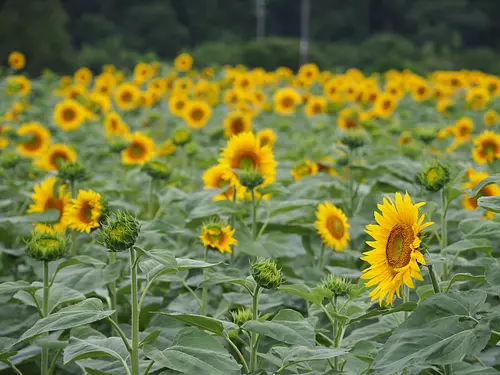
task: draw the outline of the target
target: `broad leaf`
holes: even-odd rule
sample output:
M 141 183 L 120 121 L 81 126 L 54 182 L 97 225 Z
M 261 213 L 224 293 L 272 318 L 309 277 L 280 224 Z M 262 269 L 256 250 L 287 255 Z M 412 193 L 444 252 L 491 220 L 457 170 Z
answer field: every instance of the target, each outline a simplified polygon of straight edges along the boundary
M 481 181 L 475 186 L 471 189 L 470 196 L 472 197 L 476 197 L 480 191 L 481 189 L 490 184 L 500 184 L 500 174 L 496 174 L 488 177 Z
M 106 338 L 90 337 L 84 340 L 72 337 L 64 351 L 63 362 L 66 364 L 72 361 L 76 361 L 87 358 L 100 357 L 104 356 L 114 358 L 122 362 L 128 357 L 128 352 L 121 338 L 115 337 Z
M 488 196 L 486 197 L 482 197 L 477 200 L 477 205 L 489 211 L 495 212 L 496 213 L 500 213 L 500 197 L 496 196 Z
M 324 360 L 334 358 L 346 354 L 349 350 L 342 348 L 312 348 L 301 346 L 295 346 L 293 347 L 274 347 L 272 351 L 277 354 L 283 361 L 283 366 L 304 362 L 320 360 Z
M 27 282 L 22 280 L 17 280 L 19 281 L 10 281 L 3 283 L 0 284 L 0 295 L 6 295 L 10 294 L 14 295 L 16 292 L 21 291 L 25 291 L 33 293 L 38 289 L 41 287 L 39 285 L 35 286 Z
M 490 254 L 493 250 L 492 244 L 489 240 L 481 238 L 477 238 L 475 239 L 465 239 L 454 243 L 444 248 L 442 252 L 449 253 L 454 253 L 466 251 L 477 251 L 484 252 Z
M 205 330 L 209 331 L 217 335 L 222 336 L 224 335 L 225 328 L 228 329 L 237 329 L 236 325 L 232 323 L 201 315 L 191 314 L 171 313 L 157 312 L 153 312 L 156 314 L 163 315 L 182 322 L 187 325 L 196 327 Z

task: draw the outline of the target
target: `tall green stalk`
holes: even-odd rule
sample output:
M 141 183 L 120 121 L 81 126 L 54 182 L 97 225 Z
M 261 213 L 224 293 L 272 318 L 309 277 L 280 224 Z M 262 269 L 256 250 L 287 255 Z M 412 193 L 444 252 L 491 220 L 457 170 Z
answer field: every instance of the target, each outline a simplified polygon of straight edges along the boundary
M 42 309 L 43 317 L 46 318 L 49 314 L 49 293 L 50 289 L 49 282 L 49 261 L 43 261 L 43 305 Z M 41 352 L 41 375 L 48 375 L 49 367 L 49 351 L 48 347 L 44 346 Z M 48 336 L 48 333 L 45 335 Z
M 250 344 L 251 353 L 250 362 L 250 372 L 256 371 L 257 358 L 258 336 L 258 334 L 254 332 L 251 333 Z M 253 320 L 258 320 L 259 316 L 258 310 L 259 298 L 261 287 L 257 285 L 252 296 L 253 298 L 252 306 Z
M 139 375 L 139 317 L 138 294 L 137 273 L 136 256 L 134 248 L 130 248 L 130 257 L 131 279 L 131 308 L 132 330 L 131 334 L 132 346 L 131 358 L 132 370 L 132 375 Z
M 154 215 L 153 210 L 153 205 L 154 185 L 154 178 L 151 178 L 150 182 L 149 191 L 149 198 L 147 208 L 148 206 L 147 213 L 147 218 L 151 220 L 152 220 Z
M 257 209 L 255 197 L 255 193 L 254 189 L 251 190 L 252 206 L 253 210 L 252 227 L 252 234 L 254 241 L 257 237 Z
M 447 238 L 447 218 L 448 204 L 444 187 L 441 191 L 441 247 L 441 251 L 446 247 L 448 243 Z M 443 277 L 446 281 L 448 278 L 448 266 L 445 261 L 443 264 Z
M 207 299 L 208 287 L 204 286 L 202 290 L 202 299 L 200 309 L 200 314 L 202 315 L 206 315 L 206 309 Z M 208 263 L 208 256 L 209 248 L 207 247 L 205 248 L 205 252 L 204 261 Z M 207 281 L 207 270 L 205 267 L 203 270 L 203 281 Z
M 109 284 L 110 304 L 110 309 L 116 311 L 112 314 L 111 319 L 116 323 L 118 323 L 116 308 L 117 309 L 116 281 L 114 281 Z M 108 264 L 110 265 L 115 263 L 116 261 L 116 253 L 112 251 L 108 251 Z

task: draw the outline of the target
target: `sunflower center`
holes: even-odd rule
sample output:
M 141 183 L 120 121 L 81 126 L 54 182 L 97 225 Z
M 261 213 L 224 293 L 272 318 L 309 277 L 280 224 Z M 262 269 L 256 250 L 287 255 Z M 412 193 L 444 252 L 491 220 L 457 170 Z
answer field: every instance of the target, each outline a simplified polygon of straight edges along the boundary
M 221 229 L 217 228 L 212 228 L 207 230 L 207 234 L 211 241 L 214 242 L 219 242 L 221 237 L 222 233 Z
M 53 198 L 55 197 L 51 197 L 47 199 L 44 206 L 44 210 L 54 209 L 58 210 L 60 214 L 59 215 L 58 220 L 62 217 L 63 213 L 64 206 L 63 205 L 63 201 L 59 199 Z
M 185 102 L 181 100 L 177 101 L 175 104 L 175 108 L 179 110 L 183 109 L 185 105 Z
M 133 96 L 131 92 L 130 91 L 126 91 L 121 94 L 121 98 L 123 102 L 131 102 L 133 100 Z
M 430 184 L 432 184 L 440 177 L 440 173 L 439 172 L 436 168 L 433 168 L 428 171 L 426 176 L 427 180 Z
M 260 139 L 261 148 L 262 147 L 263 147 L 269 144 L 270 143 L 270 139 L 268 137 L 264 136 L 263 135 Z
M 391 108 L 391 101 L 387 100 L 385 100 L 384 102 L 383 100 L 382 106 L 383 110 L 387 110 Z
M 357 127 L 357 123 L 354 119 L 350 118 L 346 118 L 345 123 L 346 128 L 353 128 Z
M 69 160 L 69 158 L 67 154 L 63 151 L 55 151 L 50 157 L 50 163 L 58 168 L 60 168 L 63 164 Z
M 482 146 L 482 153 L 485 155 L 493 155 L 497 153 L 498 151 L 498 146 L 496 143 L 489 141 L 485 142 L 484 142 Z
M 33 151 L 39 149 L 41 145 L 42 141 L 42 140 L 39 134 L 35 133 L 32 133 L 30 138 L 27 142 L 23 143 L 24 148 L 28 150 Z
M 191 116 L 195 121 L 199 121 L 204 117 L 204 113 L 203 110 L 199 109 L 195 109 L 191 111 Z
M 424 86 L 420 86 L 417 91 L 418 94 L 420 95 L 424 95 L 426 91 L 426 88 Z
M 415 238 L 412 228 L 408 224 L 400 223 L 393 227 L 389 235 L 386 246 L 386 255 L 389 265 L 394 268 L 400 268 L 405 266 L 410 262 L 412 250 L 411 245 Z
M 294 106 L 294 101 L 291 97 L 287 96 L 283 98 L 281 102 L 283 107 L 288 108 L 290 108 Z
M 236 118 L 234 118 L 231 125 L 233 134 L 238 134 L 244 131 L 245 127 L 242 118 L 238 117 Z
M 92 207 L 88 201 L 86 202 L 84 202 L 79 212 L 79 220 L 87 224 L 91 222 L 92 220 Z
M 237 164 L 237 167 L 238 169 L 249 170 L 255 169 L 256 165 L 255 159 L 253 155 L 251 155 L 247 154 L 240 158 Z
M 343 223 L 339 217 L 334 216 L 329 219 L 326 226 L 331 235 L 336 239 L 339 240 L 344 236 L 345 232 L 345 228 Z
M 469 128 L 466 126 L 460 126 L 459 128 L 459 132 L 460 136 L 464 137 L 469 135 Z
M 144 155 L 146 151 L 144 147 L 141 143 L 137 142 L 134 142 L 130 145 L 129 150 L 129 155 L 133 158 L 140 158 Z
M 76 118 L 76 114 L 73 108 L 65 108 L 62 113 L 62 116 L 65 121 L 71 121 L 75 119 Z

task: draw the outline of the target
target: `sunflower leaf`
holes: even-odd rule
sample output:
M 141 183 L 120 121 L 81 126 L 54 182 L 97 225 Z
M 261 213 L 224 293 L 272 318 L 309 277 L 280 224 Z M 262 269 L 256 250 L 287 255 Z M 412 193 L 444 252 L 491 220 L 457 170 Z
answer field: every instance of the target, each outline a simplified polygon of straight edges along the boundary
M 480 197 L 477 201 L 478 206 L 490 211 L 497 213 L 500 213 L 500 197 L 494 196 L 486 196 L 484 197 Z
M 495 174 L 484 179 L 478 183 L 475 187 L 471 189 L 470 193 L 470 197 L 476 197 L 482 188 L 483 188 L 488 185 L 493 184 L 500 184 L 500 174 Z

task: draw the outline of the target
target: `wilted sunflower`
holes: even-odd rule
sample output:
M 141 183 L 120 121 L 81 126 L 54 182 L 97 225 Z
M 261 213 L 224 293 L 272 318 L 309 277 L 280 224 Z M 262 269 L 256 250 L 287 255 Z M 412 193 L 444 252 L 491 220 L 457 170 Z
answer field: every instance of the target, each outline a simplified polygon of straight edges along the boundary
M 318 210 L 316 213 L 317 221 L 315 222 L 315 226 L 325 245 L 330 248 L 333 248 L 337 251 L 341 251 L 347 247 L 347 244 L 350 238 L 349 236 L 348 229 L 350 226 L 344 213 L 338 208 L 329 202 L 325 202 L 318 205 Z
M 104 122 L 105 135 L 106 137 L 114 135 L 127 136 L 131 133 L 128 127 L 117 112 L 111 112 L 106 115 Z
M 62 129 L 66 131 L 71 131 L 79 128 L 86 118 L 86 110 L 76 101 L 72 99 L 67 99 L 55 105 L 53 116 L 55 123 Z
M 297 105 L 301 103 L 301 96 L 294 89 L 290 88 L 282 88 L 275 93 L 273 97 L 275 112 L 284 115 L 288 115 L 294 113 Z
M 262 147 L 253 133 L 242 133 L 231 138 L 228 142 L 226 148 L 223 149 L 219 161 L 223 166 L 229 170 L 228 175 L 230 176 L 231 184 L 246 190 L 240 183 L 236 173 L 232 172 L 233 169 L 244 170 L 255 170 L 261 174 L 264 180 L 262 186 L 268 185 L 274 182 L 276 173 L 276 168 L 277 164 L 272 151 L 270 147 L 266 146 Z
M 277 137 L 275 133 L 272 129 L 266 128 L 257 132 L 256 136 L 262 148 L 264 146 L 268 146 L 272 148 L 276 141 Z
M 308 176 L 311 176 L 317 174 L 319 169 L 318 164 L 313 161 L 309 160 L 305 160 L 305 161 L 299 163 L 295 168 L 291 170 L 291 173 L 293 177 L 296 181 Z
M 182 117 L 184 110 L 186 106 L 189 101 L 188 97 L 183 93 L 175 93 L 177 94 L 172 94 L 168 101 L 169 109 L 171 113 L 175 116 L 180 117 Z
M 35 122 L 31 122 L 22 124 L 20 128 L 17 130 L 17 134 L 20 138 L 20 142 L 18 143 L 17 148 L 20 153 L 25 156 L 32 157 L 37 157 L 41 155 L 47 148 L 50 144 L 50 131 L 44 127 L 40 124 Z
M 432 222 L 423 223 L 425 218 L 424 214 L 419 215 L 419 208 L 423 206 L 425 202 L 413 204 L 407 192 L 404 197 L 398 191 L 395 195 L 395 202 L 390 198 L 384 198 L 383 204 L 377 205 L 382 214 L 374 213 L 377 224 L 371 224 L 366 226 L 366 233 L 375 239 L 366 243 L 374 249 L 364 253 L 362 259 L 370 264 L 369 268 L 364 269 L 361 278 L 368 280 L 365 287 L 378 286 L 368 295 L 374 300 L 378 298 L 380 303 L 385 299 L 388 304 L 392 304 L 395 293 L 400 298 L 400 289 L 403 283 L 410 288 L 415 288 L 412 279 L 423 280 L 418 263 L 425 265 L 425 260 L 419 249 L 421 242 L 419 235 L 423 229 L 433 224 Z
M 239 111 L 235 111 L 229 113 L 225 118 L 223 122 L 225 133 L 225 137 L 229 138 L 235 135 L 246 132 L 252 132 L 252 124 L 250 116 Z
M 9 54 L 8 59 L 8 63 L 11 68 L 17 71 L 22 69 L 25 65 L 26 61 L 25 55 L 18 51 L 14 51 Z
M 495 110 L 491 109 L 484 114 L 484 121 L 487 126 L 491 126 L 499 122 L 500 120 L 500 116 Z
M 122 151 L 122 162 L 125 164 L 139 164 L 141 165 L 150 160 L 155 156 L 155 146 L 154 142 L 151 138 L 144 134 L 139 132 L 135 132 L 129 139 L 130 142 L 129 147 Z
M 204 189 L 218 189 L 222 188 L 227 187 L 227 190 L 215 196 L 212 200 L 220 200 L 233 199 L 234 188 L 230 186 L 231 174 L 228 174 L 228 170 L 227 167 L 219 164 L 209 168 L 203 174 Z M 243 198 L 243 194 L 240 193 L 236 195 L 239 199 Z
M 119 85 L 116 90 L 114 94 L 114 99 L 116 104 L 120 109 L 125 110 L 132 110 L 136 108 L 138 103 L 139 96 L 139 92 L 138 88 L 134 85 L 130 83 L 124 83 Z
M 58 170 L 64 163 L 69 162 L 74 162 L 77 160 L 77 156 L 74 150 L 68 146 L 61 144 L 55 144 L 50 146 L 47 151 L 43 153 L 39 159 L 35 161 L 35 165 L 47 171 Z
M 205 126 L 211 115 L 212 111 L 211 107 L 205 102 L 201 101 L 189 101 L 183 111 L 183 118 L 187 125 L 192 128 L 201 128 Z
M 202 232 L 199 237 L 201 239 L 204 246 L 219 250 L 222 254 L 226 252 L 230 253 L 232 252 L 231 245 L 236 245 L 238 242 L 233 236 L 235 232 L 235 229 L 231 229 L 229 225 L 224 226 L 224 224 L 219 222 L 215 222 L 213 223 L 208 223 L 203 226 Z
M 500 158 L 500 135 L 494 132 L 490 131 L 484 131 L 478 138 L 473 141 L 475 147 L 472 151 L 472 157 L 478 164 L 482 164 L 491 163 Z
M 100 222 L 104 208 L 101 195 L 91 190 L 88 191 L 80 190 L 76 199 L 73 199 L 71 203 L 64 212 L 64 221 L 69 228 L 82 232 L 90 233 L 91 230 L 100 226 Z
M 193 62 L 193 58 L 187 53 L 182 53 L 176 57 L 174 61 L 174 63 L 175 69 L 182 72 L 186 72 L 190 70 L 192 66 Z
M 64 213 L 68 206 L 70 198 L 70 193 L 66 191 L 66 185 L 60 185 L 57 194 L 54 192 L 56 181 L 56 177 L 49 177 L 34 187 L 34 192 L 31 197 L 34 203 L 29 206 L 27 213 L 39 213 L 51 209 L 55 209 L 59 211 L 58 223 L 54 224 L 53 227 L 42 224 L 37 224 L 35 230 L 42 231 L 50 231 L 54 230 L 58 232 L 64 232 L 67 226 L 66 222 L 64 220 Z
M 322 97 L 315 96 L 311 96 L 308 100 L 304 108 L 304 112 L 305 112 L 307 116 L 311 117 L 318 114 L 322 114 L 326 113 L 327 105 L 326 99 Z

